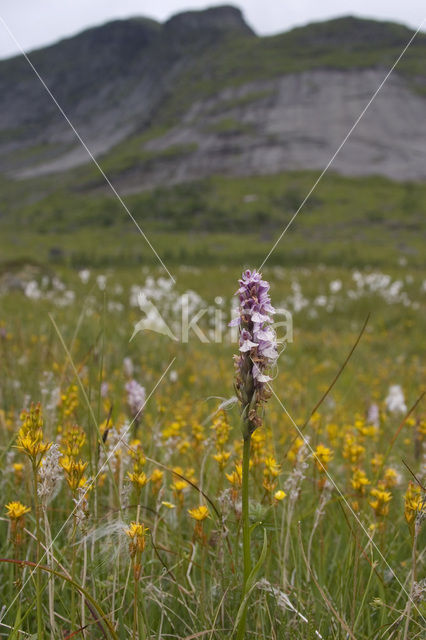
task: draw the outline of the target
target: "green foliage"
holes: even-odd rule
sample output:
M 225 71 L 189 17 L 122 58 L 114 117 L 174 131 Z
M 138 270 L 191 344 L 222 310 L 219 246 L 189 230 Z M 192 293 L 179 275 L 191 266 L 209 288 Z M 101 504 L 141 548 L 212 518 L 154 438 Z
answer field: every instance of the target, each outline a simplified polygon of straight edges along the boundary
M 207 115 L 213 116 L 229 110 L 241 108 L 254 103 L 270 96 L 273 94 L 273 90 L 265 90 L 261 91 L 251 91 L 242 96 L 230 99 L 222 99 L 219 104 L 212 107 L 207 111 Z
M 205 265 L 213 261 L 236 265 L 245 262 L 261 263 L 272 245 L 297 211 L 316 178 L 314 172 L 294 172 L 269 176 L 253 176 L 245 178 L 228 178 L 221 176 L 171 187 L 162 187 L 125 197 L 126 204 L 139 224 L 161 248 L 166 262 Z M 319 261 L 327 264 L 352 266 L 396 264 L 402 255 L 413 266 L 424 266 L 424 230 L 423 221 L 426 214 L 426 186 L 420 183 L 395 183 L 380 177 L 350 178 L 327 174 L 301 210 L 269 259 L 270 264 L 294 265 L 313 264 Z M 104 189 L 98 193 L 71 192 L 64 186 L 46 197 L 21 207 L 15 211 L 13 224 L 3 220 L 0 244 L 4 257 L 18 255 L 48 260 L 51 247 L 62 246 L 65 260 L 76 265 L 140 264 L 144 260 L 154 264 L 155 258 L 140 237 L 134 224 L 118 201 Z M 5 183 L 5 191 L 11 208 L 15 190 L 15 183 Z M 188 243 L 188 232 L 195 241 Z
M 237 121 L 235 118 L 227 117 L 220 120 L 205 127 L 206 131 L 228 136 L 237 135 L 241 135 L 247 133 L 251 133 L 253 130 L 253 125 Z
M 19 473 L 12 465 L 26 460 L 14 446 L 21 408 L 28 397 L 45 401 L 44 440 L 62 442 L 64 419 L 83 428 L 87 439 L 80 454 L 93 478 L 99 466 L 98 428 L 103 433 L 108 420 L 124 429 L 130 419 L 124 388 L 123 358 L 131 356 L 134 366 L 133 377 L 151 392 L 174 355 L 175 381 L 166 375 L 150 397 L 136 432 L 147 457 L 144 468 L 148 477 L 164 463 L 161 495 L 149 484 L 138 494 L 127 491 L 127 474 L 134 462 L 125 443 L 88 495 L 87 521 L 72 522 L 73 496 L 65 480 L 47 506 L 40 536 L 48 540 L 48 526 L 54 539 L 52 559 L 42 558 L 43 621 L 46 635 L 50 635 L 49 583 L 54 587 L 53 606 L 58 637 L 74 634 L 84 625 L 87 640 L 110 636 L 124 640 L 132 637 L 133 573 L 126 528 L 139 517 L 150 530 L 143 555 L 138 603 L 144 605 L 148 631 L 134 638 L 211 636 L 217 640 L 229 640 L 241 601 L 242 568 L 239 506 L 223 491 L 231 486 L 211 455 L 216 452 L 211 415 L 223 398 L 233 394 L 233 344 L 201 344 L 194 336 L 188 344 L 174 343 L 154 333 L 141 333 L 129 344 L 129 337 L 142 312 L 129 306 L 130 287 L 165 274 L 157 267 L 142 270 L 137 266 L 93 271 L 84 285 L 74 270 L 61 265 L 50 271 L 75 293 L 73 305 L 61 306 L 62 289 L 40 300 L 31 300 L 18 290 L 1 295 L 0 344 L 3 362 L 0 372 L 0 480 L 2 491 L 0 527 L 0 595 L 6 606 L 2 622 L 16 629 L 3 631 L 10 638 L 34 633 L 35 619 L 33 567 L 13 565 L 11 560 L 35 561 L 35 511 L 24 467 Z M 395 443 L 386 465 L 398 470 L 401 482 L 392 488 L 389 515 L 376 519 L 367 494 L 360 499 L 356 519 L 349 507 L 356 498 L 350 482 L 353 464 L 342 455 L 346 434 L 355 434 L 366 450 L 361 463 L 374 486 L 373 454 L 385 452 L 402 419 L 386 412 L 383 401 L 391 383 L 402 383 L 410 407 L 422 392 L 422 364 L 419 355 L 425 348 L 421 308 L 386 303 L 376 291 L 353 300 L 346 294 L 355 287 L 351 271 L 343 267 L 265 268 L 275 305 L 286 299 L 296 281 L 311 304 L 294 316 L 295 339 L 282 354 L 272 388 L 300 427 L 337 373 L 356 338 L 368 311 L 373 311 L 366 333 L 329 397 L 304 431 L 314 448 L 320 442 L 332 447 L 335 455 L 328 469 L 347 502 L 334 489 L 320 510 L 323 482 L 310 455 L 295 475 L 295 459 L 287 454 L 298 432 L 274 396 L 266 404 L 263 448 L 281 465 L 276 483 L 289 494 L 278 504 L 263 491 L 263 454 L 251 468 L 250 485 L 253 566 L 259 571 L 248 600 L 247 635 L 262 638 L 313 640 L 319 637 L 343 640 L 347 635 L 340 618 L 359 640 L 370 640 L 401 619 L 405 622 L 412 567 L 412 543 L 404 517 L 404 494 L 411 474 L 400 462 L 402 458 L 417 476 L 421 467 L 420 426 L 424 409 L 420 404 Z M 217 265 L 195 270 L 185 265 L 173 268 L 179 294 L 191 288 L 212 305 L 216 296 L 225 296 L 227 310 L 242 265 L 232 269 Z M 203 522 L 204 538 L 196 536 L 187 510 L 205 501 L 193 485 L 185 487 L 182 507 L 167 509 L 161 501 L 176 501 L 171 487 L 174 477 L 168 467 L 194 468 L 196 483 L 221 511 Z M 11 499 L 32 507 L 25 520 L 24 544 L 14 546 L 3 506 Z M 393 280 L 400 279 L 412 302 L 419 300 L 424 272 L 401 267 L 386 270 Z M 373 399 L 383 410 L 380 431 L 362 437 L 355 428 Z M 231 429 L 226 448 L 233 454 L 224 471 L 228 474 L 241 454 L 238 410 L 230 407 L 228 413 Z M 63 404 L 73 385 L 77 385 L 77 400 L 68 417 L 56 402 L 55 390 L 60 388 Z M 320 294 L 337 300 L 333 312 L 312 303 Z M 421 631 L 420 613 L 413 609 L 409 635 Z M 300 489 L 292 499 L 286 483 L 300 477 Z M 418 542 L 418 576 L 422 571 L 423 530 Z M 130 251 L 129 240 L 116 229 L 116 243 Z M 119 439 L 111 426 L 105 445 L 111 448 Z M 331 297 L 329 284 L 339 278 L 343 288 Z M 107 275 L 106 291 L 98 290 L 96 275 Z M 169 439 L 165 430 L 180 423 L 180 434 Z M 72 625 L 69 611 L 74 599 L 77 619 Z M 101 382 L 109 383 L 106 398 L 100 395 Z M 105 636 L 95 620 L 104 621 Z M 317 318 L 308 313 L 315 307 Z M 94 238 L 102 244 L 104 235 Z
M 146 172 L 154 168 L 157 163 L 164 163 L 176 161 L 181 157 L 188 155 L 194 152 L 197 148 L 197 144 L 189 144 L 173 145 L 161 150 L 151 150 L 144 148 L 144 144 L 148 141 L 160 135 L 159 130 L 150 131 L 145 135 L 137 136 L 126 141 L 115 147 L 112 151 L 105 154 L 100 161 L 103 171 L 107 174 L 110 179 L 114 180 L 115 177 L 130 173 Z M 94 188 L 104 185 L 105 180 L 96 167 L 91 166 L 77 172 L 77 174 L 83 176 L 80 184 L 83 189 L 88 188 Z

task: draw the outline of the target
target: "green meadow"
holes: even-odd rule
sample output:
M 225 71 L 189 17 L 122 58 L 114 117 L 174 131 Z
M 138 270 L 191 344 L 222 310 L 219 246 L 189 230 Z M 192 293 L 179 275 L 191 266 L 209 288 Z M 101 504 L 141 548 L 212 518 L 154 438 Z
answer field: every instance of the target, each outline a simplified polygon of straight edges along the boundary
M 320 183 L 262 268 L 275 306 L 291 313 L 291 325 L 277 329 L 281 352 L 264 409 L 263 425 L 252 435 L 249 480 L 252 578 L 243 598 L 241 475 L 242 445 L 239 408 L 235 401 L 233 355 L 239 348 L 227 329 L 242 268 L 259 268 L 316 179 L 315 173 L 303 172 L 273 176 L 232 179 L 221 177 L 125 197 L 126 203 L 176 281 L 172 281 L 124 210 L 105 190 L 88 194 L 39 184 L 39 196 L 15 207 L 18 184 L 4 181 L 5 202 L 10 213 L 1 224 L 0 303 L 0 481 L 2 500 L 0 522 L 0 636 L 11 638 L 238 638 L 241 617 L 246 616 L 245 638 L 420 639 L 424 626 L 424 473 L 425 437 L 423 330 L 425 288 L 424 235 L 425 186 L 413 183 L 397 184 L 378 177 L 350 179 L 331 174 Z M 149 299 L 177 339 L 147 329 L 133 330 L 150 312 Z M 191 316 L 202 314 L 182 342 L 182 301 L 189 300 Z M 146 403 L 136 417 L 128 385 L 144 388 Z

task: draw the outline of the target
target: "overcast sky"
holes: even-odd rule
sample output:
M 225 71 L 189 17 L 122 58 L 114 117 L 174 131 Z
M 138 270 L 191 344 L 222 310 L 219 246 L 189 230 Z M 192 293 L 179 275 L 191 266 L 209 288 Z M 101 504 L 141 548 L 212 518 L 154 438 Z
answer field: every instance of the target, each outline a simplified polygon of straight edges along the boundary
M 293 27 L 311 22 L 349 14 L 360 16 L 401 22 L 416 29 L 426 16 L 426 0 L 354 0 L 350 2 L 343 0 L 253 0 L 241 0 L 237 2 L 215 1 L 205 2 L 194 0 L 156 0 L 149 2 L 145 0 L 0 0 L 0 59 L 19 52 L 18 47 L 13 41 L 2 23 L 1 18 L 6 23 L 22 47 L 27 51 L 53 42 L 59 39 L 76 33 L 90 26 L 97 25 L 112 19 L 140 15 L 151 17 L 163 21 L 178 12 L 189 9 L 200 9 L 215 5 L 234 4 L 243 10 L 246 20 L 258 34 L 271 34 L 281 32 Z

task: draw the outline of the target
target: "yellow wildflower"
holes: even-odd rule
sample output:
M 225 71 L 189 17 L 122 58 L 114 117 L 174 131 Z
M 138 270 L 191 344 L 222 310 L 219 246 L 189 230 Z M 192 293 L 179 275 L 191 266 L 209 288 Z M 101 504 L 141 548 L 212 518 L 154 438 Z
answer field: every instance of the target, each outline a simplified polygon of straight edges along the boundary
M 160 489 L 163 481 L 164 473 L 163 471 L 157 468 L 155 468 L 152 473 L 150 478 L 153 492 L 157 494 Z
M 128 476 L 135 489 L 138 490 L 142 489 L 149 481 L 149 479 L 143 471 L 139 472 L 134 472 L 132 473 L 128 472 Z
M 231 455 L 231 453 L 226 451 L 222 451 L 218 453 L 217 453 L 212 456 L 214 460 L 218 463 L 220 469 L 223 470 L 227 463 Z
M 275 500 L 280 501 L 281 501 L 285 498 L 287 494 L 282 490 L 279 490 L 275 492 L 274 496 Z
M 331 444 L 335 447 L 337 445 L 339 436 L 341 431 L 339 426 L 335 423 L 329 423 L 326 427 L 326 431 Z
M 187 482 L 183 480 L 179 479 L 177 479 L 172 483 L 171 487 L 174 491 L 179 492 L 183 491 L 187 486 Z
M 227 472 L 225 475 L 229 482 L 235 487 L 241 486 L 242 480 L 242 465 L 238 463 L 235 463 L 235 468 L 233 472 L 229 474 Z
M 364 419 L 358 419 L 356 420 L 355 421 L 355 428 L 362 437 L 374 437 L 377 433 L 377 427 L 365 423 Z
M 77 385 L 73 384 L 61 395 L 60 401 L 59 405 L 63 416 L 66 421 L 75 411 L 78 406 L 79 402 L 78 397 L 78 389 Z
M 164 473 L 163 471 L 157 468 L 155 468 L 152 473 L 151 476 L 151 482 L 156 483 L 161 483 L 163 479 Z
M 24 464 L 22 463 L 13 463 L 12 467 L 15 475 L 15 480 L 18 482 L 22 480 L 23 476 Z
M 389 503 L 392 498 L 392 494 L 388 491 L 380 489 L 371 489 L 370 495 L 374 498 L 369 501 L 370 506 L 372 507 L 375 512 L 376 516 L 384 516 L 388 515 L 389 511 Z
M 374 472 L 377 473 L 382 466 L 384 461 L 384 455 L 379 453 L 376 453 L 371 460 L 371 466 Z
M 321 422 L 321 421 L 322 416 L 321 415 L 317 410 L 311 417 L 310 421 L 312 425 L 312 428 L 316 430 L 319 430 Z
M 388 489 L 393 487 L 398 484 L 398 474 L 396 470 L 390 467 L 389 467 L 385 470 L 383 482 L 384 486 Z
M 264 489 L 269 493 L 271 493 L 276 489 L 277 485 L 277 481 L 276 481 L 269 476 L 266 469 L 264 471 L 263 483 L 262 484 Z
M 77 489 L 85 484 L 86 480 L 84 476 L 84 472 L 87 467 L 88 463 L 80 460 L 78 461 L 68 456 L 63 456 L 60 461 L 60 463 L 65 472 L 66 479 L 68 484 L 72 491 L 76 491 Z
M 31 509 L 18 501 L 12 501 L 5 506 L 7 516 L 10 520 L 10 535 L 12 543 L 17 547 L 21 545 L 23 541 L 24 517 Z
M 191 426 L 192 435 L 195 442 L 195 446 L 197 447 L 202 443 L 205 438 L 204 428 L 203 428 L 202 424 L 197 421 L 194 421 Z
M 130 538 L 129 549 L 132 556 L 137 553 L 141 553 L 144 551 L 146 544 L 145 538 L 148 533 L 149 529 L 145 525 L 141 523 L 131 522 L 129 529 L 125 531 L 126 535 Z
M 107 479 L 107 475 L 106 473 L 102 473 L 98 476 L 97 481 L 98 488 L 99 487 L 103 487 L 105 483 L 106 477 Z
M 188 483 L 184 480 L 179 477 L 175 477 L 171 485 L 170 486 L 173 491 L 173 495 L 178 502 L 180 506 L 183 506 L 184 496 L 183 491 L 188 487 Z M 183 470 L 177 467 L 175 470 L 177 473 L 181 473 Z
M 229 421 L 225 412 L 221 410 L 216 415 L 213 421 L 212 429 L 215 431 L 215 436 L 216 444 L 219 449 L 223 448 L 228 441 L 230 429 Z
M 281 467 L 276 461 L 274 457 L 270 456 L 265 458 L 264 463 L 266 468 L 265 471 L 267 470 L 268 474 L 273 477 L 277 477 L 280 475 L 281 471 Z
M 182 422 L 176 420 L 176 421 L 172 422 L 169 426 L 164 428 L 162 432 L 162 437 L 166 440 L 170 438 L 178 437 L 180 434 L 183 424 Z
M 146 462 L 146 458 L 143 450 L 141 444 L 140 440 L 133 440 L 131 444 L 130 454 L 134 461 L 133 466 L 134 464 L 134 471 L 140 471 L 145 466 Z
M 257 430 L 252 434 L 251 449 L 251 461 L 255 466 L 261 463 L 263 459 L 265 451 L 265 445 L 266 439 L 265 430 Z
M 414 531 L 414 525 L 417 514 L 426 509 L 426 505 L 422 497 L 421 488 L 417 484 L 410 482 L 407 489 L 405 496 L 405 500 L 404 513 L 406 521 L 410 529 L 410 531 Z
M 13 520 L 17 520 L 23 517 L 26 513 L 30 512 L 31 509 L 18 501 L 13 501 L 5 505 L 6 513 L 7 517 Z
M 207 506 L 203 505 L 200 506 L 192 509 L 188 510 L 189 515 L 195 520 L 200 522 L 204 520 L 208 517 L 209 517 L 209 511 Z
M 43 443 L 43 421 L 40 402 L 36 405 L 32 404 L 29 411 L 24 410 L 21 414 L 21 419 L 22 423 L 18 434 L 16 447 L 29 457 L 34 465 L 38 468 L 44 455 L 49 449 L 52 443 Z
M 365 489 L 370 483 L 366 474 L 362 469 L 354 468 L 351 480 L 351 484 L 354 490 L 358 492 L 361 495 L 365 495 Z
M 288 453 L 288 457 L 290 461 L 295 462 L 297 458 L 297 455 L 299 451 L 304 444 L 304 442 L 302 438 L 298 437 L 296 437 L 292 444 L 290 449 Z
M 177 445 L 178 452 L 181 454 L 183 454 L 187 453 L 190 448 L 191 450 L 191 444 L 188 440 L 184 439 L 185 440 L 181 440 Z
M 183 475 L 190 481 L 195 483 L 197 481 L 196 477 L 195 470 L 194 468 L 188 468 L 181 474 Z
M 334 455 L 331 449 L 319 443 L 315 450 L 314 455 L 315 460 L 317 467 L 320 472 L 325 472 L 328 464 L 332 459 Z
M 355 438 L 352 434 L 346 434 L 343 449 L 343 456 L 345 459 L 349 459 L 352 464 L 357 464 L 363 456 L 365 452 L 365 447 L 358 443 Z
M 61 450 L 63 454 L 73 457 L 77 457 L 85 443 L 86 437 L 84 430 L 80 426 L 76 425 L 68 426 L 64 429 L 62 438 L 61 439 Z

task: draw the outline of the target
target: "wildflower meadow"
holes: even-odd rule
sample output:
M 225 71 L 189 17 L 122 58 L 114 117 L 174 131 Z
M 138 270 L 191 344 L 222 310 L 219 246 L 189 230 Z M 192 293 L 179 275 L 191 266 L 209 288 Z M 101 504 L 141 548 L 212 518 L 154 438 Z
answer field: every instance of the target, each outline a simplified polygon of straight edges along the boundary
M 0 640 L 426 640 L 426 391 L 425 382 L 426 252 L 426 18 L 423 3 L 355 2 L 290 2 L 239 0 L 238 7 L 214 1 L 6 2 L 0 8 L 0 487 Z
M 0 637 L 15 639 L 235 639 L 421 639 L 425 629 L 425 539 L 426 429 L 422 324 L 426 283 L 421 272 L 402 264 L 392 269 L 313 266 L 289 268 L 271 267 L 181 266 L 174 269 L 175 282 L 159 267 L 75 270 L 67 268 L 29 274 L 22 290 L 2 291 L 0 323 Z

